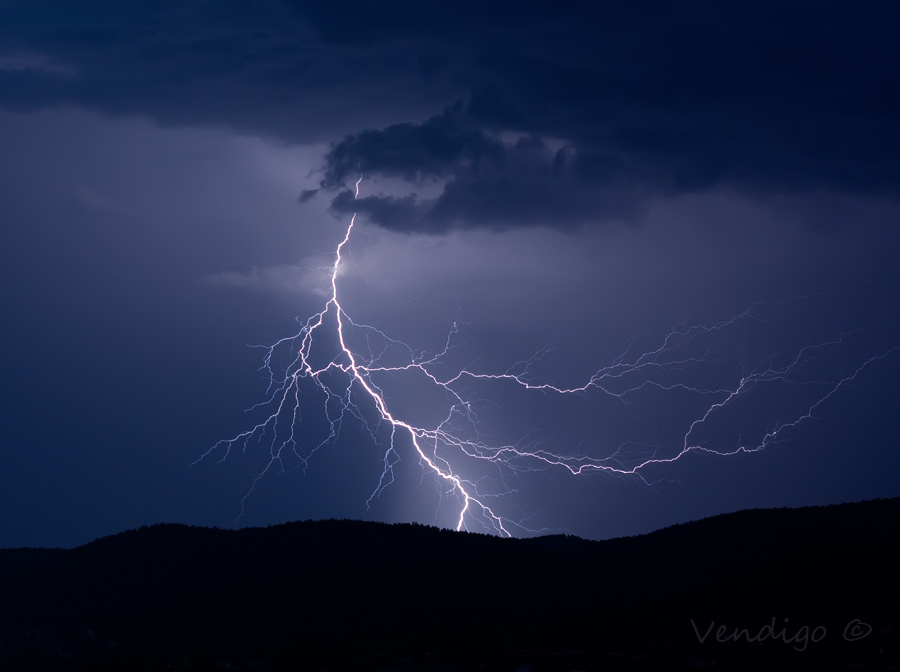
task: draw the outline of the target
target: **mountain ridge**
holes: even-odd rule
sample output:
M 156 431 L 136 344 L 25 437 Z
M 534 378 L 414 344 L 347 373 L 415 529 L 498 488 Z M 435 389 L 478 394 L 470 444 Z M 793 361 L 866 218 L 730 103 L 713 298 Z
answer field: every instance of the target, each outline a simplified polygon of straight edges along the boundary
M 648 534 L 597 541 L 563 535 L 508 540 L 477 533 L 461 533 L 415 524 L 389 524 L 347 520 L 303 521 L 234 530 L 166 523 L 129 530 L 70 549 L 0 549 L 0 669 L 80 669 L 90 667 L 164 669 L 188 660 L 194 670 L 215 665 L 218 660 L 266 661 L 267 669 L 313 669 L 325 665 L 368 670 L 360 661 L 376 655 L 420 661 L 428 654 L 467 667 L 477 660 L 502 666 L 508 658 L 526 651 L 546 669 L 599 664 L 611 669 L 640 669 L 611 655 L 624 650 L 640 656 L 653 654 L 671 670 L 699 655 L 735 664 L 779 664 L 802 653 L 797 665 L 836 665 L 836 661 L 879 660 L 895 645 L 900 621 L 900 498 L 818 507 L 746 510 L 668 527 Z M 781 641 L 762 646 L 700 638 L 709 623 L 754 631 L 773 620 L 824 628 L 830 636 L 801 652 Z M 871 625 L 875 633 L 866 641 L 849 643 L 839 635 L 854 618 Z M 559 660 L 559 651 L 578 651 L 584 660 Z M 34 632 L 50 633 L 43 646 L 32 642 Z M 49 656 L 47 640 L 66 656 Z

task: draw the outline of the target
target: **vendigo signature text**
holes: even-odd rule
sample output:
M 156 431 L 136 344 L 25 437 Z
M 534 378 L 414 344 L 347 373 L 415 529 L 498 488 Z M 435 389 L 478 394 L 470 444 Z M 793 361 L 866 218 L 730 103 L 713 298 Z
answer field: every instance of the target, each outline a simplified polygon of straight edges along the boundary
M 789 618 L 784 618 L 780 624 L 773 615 L 771 621 L 755 629 L 744 627 L 732 627 L 721 623 L 717 628 L 715 621 L 710 621 L 707 627 L 697 624 L 694 619 L 690 619 L 692 628 L 699 642 L 703 644 L 712 636 L 715 642 L 721 643 L 736 642 L 759 643 L 767 641 L 777 641 L 791 646 L 798 651 L 805 651 L 809 645 L 821 642 L 828 634 L 826 627 L 822 625 L 811 626 L 807 625 L 791 626 Z M 868 636 L 872 630 L 871 626 L 857 619 L 851 619 L 843 629 L 843 639 L 850 642 L 859 640 Z

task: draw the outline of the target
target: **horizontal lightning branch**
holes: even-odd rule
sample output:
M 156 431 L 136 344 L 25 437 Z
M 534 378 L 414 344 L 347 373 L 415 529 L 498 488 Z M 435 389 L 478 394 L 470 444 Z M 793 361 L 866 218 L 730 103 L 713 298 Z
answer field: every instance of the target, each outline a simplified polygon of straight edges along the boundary
M 263 367 L 269 378 L 266 400 L 249 410 L 268 409 L 258 423 L 230 439 L 218 442 L 196 461 L 222 450 L 224 461 L 236 445 L 246 451 L 251 443 L 266 439 L 270 456 L 264 469 L 256 475 L 241 504 L 241 509 L 259 481 L 272 469 L 283 470 L 287 456 L 306 468 L 313 453 L 336 441 L 347 416 L 356 418 L 368 431 L 374 443 L 385 445 L 382 473 L 367 506 L 394 482 L 394 469 L 403 451 L 413 451 L 425 473 L 430 473 L 455 502 L 455 529 L 464 530 L 475 524 L 495 534 L 510 536 L 516 531 L 534 532 L 499 512 L 496 502 L 500 495 L 513 493 L 512 487 L 500 493 L 486 493 L 479 487 L 483 476 L 467 475 L 467 465 L 477 463 L 494 470 L 502 483 L 506 474 L 552 468 L 574 475 L 596 472 L 638 477 L 653 465 L 677 462 L 691 452 L 724 456 L 760 451 L 779 441 L 784 433 L 813 418 L 818 409 L 872 364 L 897 352 L 897 346 L 860 362 L 847 374 L 822 379 L 809 377 L 809 366 L 843 344 L 846 336 L 799 348 L 793 356 L 771 356 L 763 364 L 727 382 L 712 386 L 702 386 L 690 372 L 713 361 L 704 342 L 743 322 L 759 320 L 759 304 L 710 326 L 694 326 L 672 329 L 657 347 L 633 355 L 631 346 L 607 366 L 597 369 L 582 386 L 566 387 L 538 381 L 531 370 L 550 350 L 545 349 L 503 373 L 484 373 L 461 367 L 448 376 L 449 354 L 459 343 L 460 325 L 454 322 L 442 351 L 430 356 L 419 354 L 374 327 L 353 322 L 339 302 L 338 272 L 348 251 L 356 220 L 354 214 L 337 249 L 330 273 L 330 294 L 322 310 L 306 320 L 298 333 L 266 347 Z M 629 405 L 643 393 L 681 394 L 705 400 L 693 417 L 684 422 L 683 437 L 676 446 L 644 445 L 628 442 L 604 457 L 560 454 L 537 445 L 495 445 L 482 438 L 476 406 L 463 391 L 472 385 L 509 385 L 524 392 L 558 396 L 600 394 Z M 754 439 L 717 447 L 703 437 L 704 428 L 758 388 L 774 385 L 801 388 L 805 393 L 802 403 L 780 409 Z M 441 420 L 428 427 L 403 417 L 389 404 L 380 381 L 414 373 L 418 382 L 442 393 L 449 402 Z M 299 436 L 306 385 L 321 395 L 328 432 L 311 446 Z M 276 352 L 289 349 L 288 366 L 275 366 Z M 350 334 L 364 335 L 365 348 L 352 346 Z M 332 348 L 333 356 L 317 354 Z

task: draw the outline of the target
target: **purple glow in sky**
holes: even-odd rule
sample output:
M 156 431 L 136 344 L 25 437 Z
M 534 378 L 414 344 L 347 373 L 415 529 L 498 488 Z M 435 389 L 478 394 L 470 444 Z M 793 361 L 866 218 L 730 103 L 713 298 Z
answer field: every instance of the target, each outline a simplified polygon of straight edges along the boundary
M 652 2 L 616 9 L 569 3 L 545 10 L 464 4 L 427 10 L 399 2 L 330 8 L 280 0 L 220 6 L 41 2 L 0 5 L 0 244 L 4 318 L 0 546 L 76 544 L 130 527 L 164 521 L 231 526 L 252 483 L 269 461 L 268 443 L 189 466 L 215 442 L 253 427 L 255 415 L 240 412 L 265 399 L 268 380 L 259 348 L 296 332 L 331 297 L 330 268 L 354 211 L 358 213 L 336 280 L 345 314 L 410 347 L 396 350 L 374 332 L 348 331 L 349 346 L 392 367 L 440 354 L 455 322 L 454 347 L 427 368 L 441 382 L 454 380 L 451 394 L 418 370 L 370 372 L 395 418 L 433 429 L 461 397 L 477 407 L 484 446 L 510 446 L 627 470 L 649 458 L 677 455 L 685 440 L 722 453 L 758 443 L 812 409 L 811 416 L 756 452 L 722 459 L 700 450 L 629 476 L 599 470 L 579 476 L 526 459 L 504 463 L 465 457 L 453 466 L 506 522 L 600 538 L 648 531 L 672 523 L 752 506 L 821 504 L 900 494 L 894 428 L 900 323 L 897 317 L 900 135 L 895 10 L 875 3 L 848 8 L 772 3 L 678 7 Z M 344 425 L 332 445 L 261 478 L 245 503 L 240 525 L 329 516 L 458 525 L 461 493 L 432 478 L 403 436 L 391 485 L 365 506 L 383 474 L 387 437 L 370 409 Z M 639 363 L 673 332 L 718 324 L 753 308 L 728 328 L 676 339 L 654 365 L 571 396 L 525 389 L 510 379 L 454 378 L 463 367 L 477 374 L 523 374 L 529 357 L 528 382 L 580 388 L 605 367 Z M 303 406 L 301 446 L 317 445 L 329 428 L 321 398 Z M 754 384 L 701 428 L 690 424 L 743 382 Z

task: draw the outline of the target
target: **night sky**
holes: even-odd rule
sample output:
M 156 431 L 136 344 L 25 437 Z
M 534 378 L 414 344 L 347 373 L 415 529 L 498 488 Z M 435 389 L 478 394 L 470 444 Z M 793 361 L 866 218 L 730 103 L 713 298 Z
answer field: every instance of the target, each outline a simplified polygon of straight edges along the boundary
M 632 534 L 741 508 L 816 505 L 900 495 L 900 446 L 895 438 L 900 364 L 900 57 L 900 10 L 888 3 L 734 2 L 525 3 L 293 2 L 289 0 L 154 2 L 0 0 L 0 394 L 0 546 L 72 546 L 140 525 L 171 522 L 230 527 L 329 517 L 456 526 L 460 497 L 416 458 L 407 436 L 397 435 L 393 483 L 375 497 L 391 432 L 363 398 L 331 444 L 309 454 L 328 434 L 325 400 L 315 388 L 303 387 L 296 449 L 249 488 L 268 464 L 272 434 L 225 452 L 223 443 L 264 418 L 268 384 L 261 348 L 296 333 L 328 300 L 335 252 L 355 211 L 359 214 L 336 280 L 342 306 L 353 320 L 382 332 L 355 330 L 354 347 L 394 363 L 451 349 L 432 370 L 445 381 L 462 368 L 481 374 L 515 373 L 533 383 L 579 388 L 605 366 L 612 375 L 580 395 L 528 390 L 504 380 L 463 379 L 454 390 L 470 402 L 480 424 L 458 428 L 493 446 L 508 445 L 626 469 L 649 458 L 670 459 L 689 443 L 704 448 L 630 476 L 596 470 L 578 476 L 535 460 L 453 465 L 520 534 L 554 530 L 597 539 Z M 378 376 L 386 401 L 405 420 L 435 427 L 447 415 L 449 396 L 416 371 Z M 334 356 L 334 333 L 322 330 L 320 357 Z M 763 444 L 765 449 L 724 458 L 704 451 L 730 452 Z M 475 515 L 466 528 L 490 531 Z

